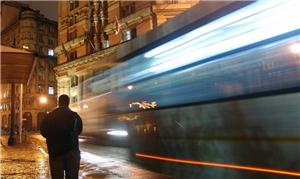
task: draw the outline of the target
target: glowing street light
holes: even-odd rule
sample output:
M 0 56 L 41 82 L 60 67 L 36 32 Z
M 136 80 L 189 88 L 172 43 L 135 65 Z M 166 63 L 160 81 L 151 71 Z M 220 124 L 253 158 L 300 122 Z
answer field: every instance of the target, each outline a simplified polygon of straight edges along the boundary
M 47 104 L 48 101 L 46 97 L 45 96 L 41 96 L 39 99 L 39 102 L 42 104 Z
M 48 106 L 47 107 L 48 103 L 48 100 L 46 96 L 40 96 L 39 101 L 41 105 L 45 107 L 44 111 L 45 113 L 46 114 L 47 114 L 47 110 Z

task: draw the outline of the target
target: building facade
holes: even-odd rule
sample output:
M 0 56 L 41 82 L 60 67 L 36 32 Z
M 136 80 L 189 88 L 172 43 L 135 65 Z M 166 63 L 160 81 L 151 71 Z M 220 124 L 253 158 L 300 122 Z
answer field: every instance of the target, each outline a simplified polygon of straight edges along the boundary
M 157 1 L 102 1 L 59 1 L 59 11 L 58 28 L 59 32 L 58 41 L 58 46 L 55 50 L 58 57 L 58 65 L 55 69 L 57 77 L 58 89 L 58 94 L 68 94 L 71 98 L 71 103 L 74 103 L 84 98 L 88 92 L 84 90 L 84 81 L 91 77 L 101 73 L 114 66 L 120 61 L 116 55 L 116 50 L 119 46 L 156 28 L 170 19 L 199 2 L 195 1 L 184 0 L 180 1 L 175 0 Z
M 23 94 L 23 112 L 22 116 L 25 120 L 23 126 L 28 130 L 37 130 L 46 110 L 50 110 L 56 106 L 57 85 L 54 71 L 53 69 L 56 64 L 56 58 L 54 54 L 54 49 L 57 45 L 57 22 L 47 19 L 38 11 L 33 10 L 27 6 L 20 4 L 18 6 L 19 16 L 15 23 L 9 26 L 1 32 L 1 44 L 17 48 L 22 48 L 35 54 L 36 62 L 35 61 L 33 72 L 28 85 L 24 85 Z M 1 84 L 1 101 L 0 112 L 2 128 L 9 128 L 10 126 L 11 86 L 8 84 Z M 16 118 L 19 118 L 20 100 L 19 98 L 20 94 L 20 84 L 16 84 L 15 90 L 16 98 Z M 47 97 L 47 104 L 40 104 L 40 97 Z

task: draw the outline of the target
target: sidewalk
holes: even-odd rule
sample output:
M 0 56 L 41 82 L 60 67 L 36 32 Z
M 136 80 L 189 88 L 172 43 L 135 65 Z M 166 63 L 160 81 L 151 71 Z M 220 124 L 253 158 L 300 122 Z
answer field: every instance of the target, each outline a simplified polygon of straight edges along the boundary
M 48 157 L 43 148 L 44 148 L 43 144 L 39 144 L 39 142 L 35 140 L 31 140 L 29 139 L 26 143 L 13 145 L 12 147 L 7 145 L 8 136 L 1 136 L 0 159 L 0 173 L 1 179 L 46 179 L 50 178 L 49 176 Z

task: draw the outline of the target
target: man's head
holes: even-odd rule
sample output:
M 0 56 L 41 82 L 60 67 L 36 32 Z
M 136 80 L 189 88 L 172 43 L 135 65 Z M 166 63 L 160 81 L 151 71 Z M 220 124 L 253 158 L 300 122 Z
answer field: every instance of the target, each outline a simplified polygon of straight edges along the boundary
M 59 96 L 59 107 L 68 107 L 69 105 L 70 99 L 68 95 L 62 94 L 64 95 Z

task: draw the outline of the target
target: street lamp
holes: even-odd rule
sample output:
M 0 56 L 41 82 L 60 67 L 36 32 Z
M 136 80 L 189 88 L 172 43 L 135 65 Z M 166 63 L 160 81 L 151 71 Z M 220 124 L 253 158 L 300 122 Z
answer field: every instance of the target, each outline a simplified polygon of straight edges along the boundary
M 40 96 L 39 98 L 39 102 L 43 110 L 42 116 L 39 116 L 38 123 L 38 130 L 40 127 L 41 121 L 44 119 L 47 114 L 47 112 L 48 98 L 45 96 Z
M 45 106 L 45 110 L 44 110 L 46 115 L 47 111 L 47 108 L 48 100 L 46 96 L 41 96 L 39 99 L 40 104 L 43 106 Z
M 47 97 L 43 96 L 42 95 L 39 99 L 39 100 L 41 104 L 45 104 L 49 101 L 47 101 Z

